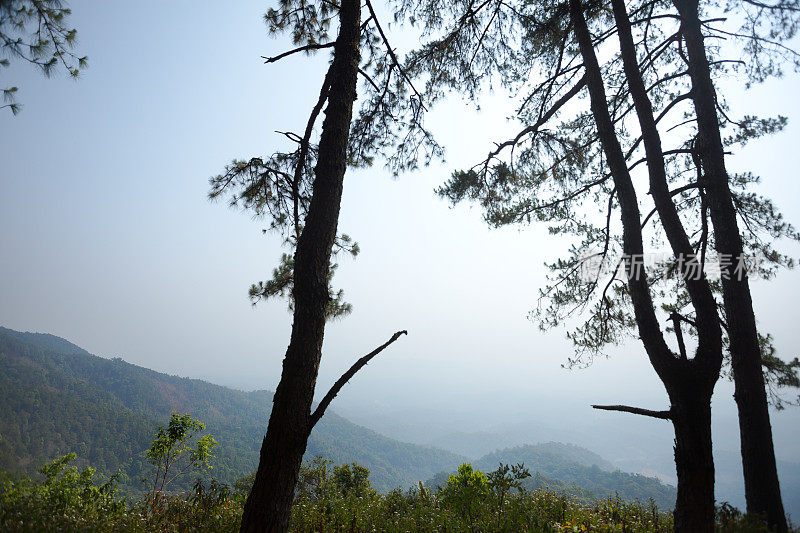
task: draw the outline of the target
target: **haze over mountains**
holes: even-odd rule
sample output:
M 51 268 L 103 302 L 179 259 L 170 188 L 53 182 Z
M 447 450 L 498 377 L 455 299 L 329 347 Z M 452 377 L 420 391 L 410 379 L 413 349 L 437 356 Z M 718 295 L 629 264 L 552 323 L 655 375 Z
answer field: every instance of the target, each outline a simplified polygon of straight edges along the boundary
M 107 475 L 119 469 L 125 474 L 121 486 L 132 494 L 142 489 L 139 481 L 150 470 L 141 452 L 148 446 L 157 425 L 164 423 L 173 410 L 191 414 L 207 424 L 208 431 L 219 441 L 213 476 L 230 483 L 254 470 L 272 398 L 268 391 L 243 392 L 199 380 L 169 376 L 115 359 L 100 358 L 61 338 L 46 334 L 24 333 L 0 327 L 0 407 L 5 416 L 0 421 L 0 470 L 30 473 L 47 460 L 75 450 L 81 462 L 95 466 Z M 369 468 L 372 485 L 379 489 L 406 488 L 421 481 L 444 478 L 468 457 L 437 447 L 406 443 L 384 436 L 329 411 L 312 434 L 306 457 L 321 455 L 338 463 L 355 461 Z M 675 488 L 650 477 L 619 472 L 611 463 L 591 451 L 577 446 L 550 442 L 488 453 L 474 461 L 476 467 L 491 471 L 501 462 L 525 463 L 534 475 L 528 483 L 533 487 L 547 487 L 589 497 L 617 494 L 626 499 L 654 499 L 660 507 L 669 508 L 674 500 Z
M 32 471 L 45 461 L 74 450 L 81 459 L 109 474 L 119 468 L 128 474 L 128 485 L 135 490 L 139 479 L 150 470 L 141 453 L 152 441 L 156 426 L 164 424 L 173 410 L 190 414 L 205 423 L 209 432 L 219 441 L 213 474 L 217 479 L 230 483 L 254 470 L 273 396 L 269 391 L 242 392 L 201 381 L 162 374 L 115 359 L 111 360 L 94 356 L 63 339 L 47 335 L 15 332 L 4 328 L 0 330 L 0 405 L 4 414 L 0 422 L 0 470 Z M 322 455 L 338 463 L 356 461 L 370 468 L 373 484 L 382 490 L 411 484 L 458 463 L 463 457 L 438 449 L 401 443 L 349 422 L 330 412 L 317 426 L 309 441 L 308 456 Z
M 164 423 L 172 410 L 187 411 L 206 423 L 219 442 L 214 476 L 229 483 L 254 469 L 271 402 L 270 391 L 243 392 L 199 380 L 169 376 L 115 359 L 100 358 L 61 338 L 45 334 L 23 333 L 0 327 L 0 406 L 7 415 L 0 422 L 0 469 L 29 472 L 45 460 L 73 450 L 87 462 L 109 473 L 119 468 L 126 472 L 125 487 L 135 492 L 148 468 L 141 454 L 151 440 L 155 426 Z M 585 494 L 598 494 L 612 486 L 626 497 L 652 496 L 663 506 L 673 497 L 674 488 L 654 482 L 653 476 L 674 485 L 672 456 L 665 449 L 661 425 L 655 422 L 649 432 L 636 431 L 624 418 L 579 426 L 544 419 L 502 423 L 471 431 L 483 418 L 479 412 L 472 421 L 461 412 L 444 421 L 434 406 L 427 409 L 358 411 L 348 403 L 342 411 L 348 418 L 329 411 L 312 435 L 306 457 L 320 454 L 339 463 L 355 461 L 370 468 L 372 484 L 380 490 L 403 487 L 452 471 L 459 463 L 470 459 L 478 468 L 491 469 L 499 462 L 525 462 L 539 477 L 529 483 L 561 489 L 582 484 Z M 718 500 L 743 505 L 739 455 L 718 445 L 716 455 Z M 788 513 L 800 517 L 800 464 L 780 460 L 780 473 Z M 644 473 L 629 491 L 622 488 L 634 478 L 627 474 L 613 480 L 613 470 Z M 572 442 L 582 446 L 557 444 L 523 445 L 555 441 Z
M 447 449 L 475 460 L 498 449 L 507 449 L 526 443 L 554 441 L 572 443 L 595 452 L 623 471 L 641 473 L 674 485 L 676 481 L 672 444 L 673 440 L 672 427 L 663 421 L 621 413 L 615 414 L 593 411 L 585 400 L 583 405 L 575 405 L 569 396 L 575 393 L 569 389 L 563 398 L 558 398 L 544 405 L 508 402 L 508 412 L 502 412 L 502 402 L 488 404 L 483 407 L 470 404 L 472 417 L 467 409 L 449 405 L 424 407 L 419 405 L 394 410 L 383 402 L 378 406 L 358 403 L 345 397 L 337 411 L 354 422 L 368 426 L 390 437 L 403 439 L 410 442 Z M 735 415 L 725 411 L 728 397 L 715 397 L 714 409 L 718 410 L 713 429 L 717 502 L 726 501 L 742 509 L 745 505 L 741 461 Z M 800 464 L 796 439 L 792 440 L 793 428 L 787 428 L 781 417 L 794 417 L 791 407 L 774 415 L 773 425 L 778 451 L 778 467 L 785 508 L 792 517 L 800 517 Z M 729 384 L 722 382 L 720 388 Z
M 229 483 L 254 470 L 271 404 L 271 391 L 245 392 L 194 379 L 171 376 L 115 359 L 100 358 L 60 337 L 0 328 L 0 409 L 5 415 L 0 421 L 0 470 L 31 472 L 48 459 L 73 450 L 85 462 L 108 474 L 119 468 L 126 474 L 122 488 L 137 493 L 149 468 L 141 453 L 152 439 L 155 427 L 165 422 L 172 410 L 189 413 L 203 421 L 219 443 L 213 476 Z M 625 416 L 581 426 L 539 415 L 539 419 L 486 425 L 484 415 L 477 411 L 474 419 L 457 411 L 449 420 L 441 417 L 443 406 L 403 410 L 357 410 L 345 401 L 346 408 L 339 410 L 346 418 L 330 410 L 312 433 L 306 457 L 321 455 L 338 463 L 355 461 L 370 468 L 372 484 L 380 490 L 408 487 L 421 481 L 439 481 L 463 461 L 471 461 L 476 467 L 490 471 L 500 462 L 524 462 L 535 476 L 528 482 L 532 487 L 545 486 L 578 494 L 602 496 L 615 492 L 626 498 L 653 498 L 664 508 L 674 499 L 673 463 L 660 423 L 635 418 L 639 426 L 628 424 Z M 743 505 L 739 455 L 725 448 L 724 443 L 716 448 L 717 500 Z M 778 462 L 787 512 L 800 517 L 800 464 L 789 461 Z M 642 421 L 652 423 L 651 431 L 640 431 Z

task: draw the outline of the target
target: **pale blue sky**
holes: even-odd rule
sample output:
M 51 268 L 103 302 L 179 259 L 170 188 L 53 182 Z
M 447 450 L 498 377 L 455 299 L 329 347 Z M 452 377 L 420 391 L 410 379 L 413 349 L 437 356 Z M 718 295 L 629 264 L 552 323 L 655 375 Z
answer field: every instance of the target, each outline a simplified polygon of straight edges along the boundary
M 157 370 L 249 388 L 275 388 L 291 324 L 284 301 L 252 307 L 247 298 L 248 284 L 267 277 L 282 252 L 278 236 L 260 234 L 264 223 L 206 200 L 207 180 L 231 159 L 267 154 L 283 142 L 272 130 L 300 129 L 317 92 L 324 58 L 293 57 L 277 65 L 264 65 L 260 57 L 284 49 L 285 42 L 268 38 L 260 17 L 267 6 L 259 2 L 70 2 L 79 31 L 81 52 L 89 55 L 90 67 L 77 83 L 62 78 L 46 79 L 23 64 L 4 72 L 0 84 L 20 86 L 21 115 L 0 114 L 0 326 L 61 335 L 99 355 L 114 356 Z M 363 253 L 355 260 L 343 259 L 335 281 L 354 305 L 353 315 L 328 327 L 320 383 L 322 391 L 356 358 L 402 328 L 410 333 L 355 378 L 335 406 L 354 415 L 427 407 L 436 412 L 476 413 L 470 424 L 477 427 L 555 411 L 576 424 L 609 420 L 618 415 L 591 412 L 588 403 L 631 403 L 659 409 L 667 404 L 665 394 L 637 343 L 632 342 L 587 370 L 567 371 L 560 367 L 572 351 L 561 330 L 543 334 L 526 318 L 545 279 L 542 264 L 564 253 L 564 243 L 547 235 L 544 227 L 488 231 L 477 208 L 451 208 L 431 192 L 453 169 L 470 165 L 487 150 L 489 140 L 507 137 L 507 98 L 491 94 L 478 113 L 456 97 L 437 108 L 426 119 L 447 147 L 448 162 L 394 180 L 381 167 L 347 174 L 340 227 L 360 243 Z M 740 113 L 789 114 L 791 124 L 783 134 L 754 144 L 731 160 L 732 168 L 751 169 L 765 176 L 763 192 L 774 197 L 789 219 L 800 223 L 799 77 L 792 76 L 745 93 L 729 87 L 729 100 Z M 774 333 L 781 354 L 792 357 L 800 352 L 796 305 L 800 290 L 800 273 L 790 271 L 770 283 L 756 282 L 753 288 L 762 329 Z M 800 415 L 792 410 L 774 415 L 779 456 L 800 460 L 797 440 Z M 729 385 L 722 384 L 715 404 L 723 448 L 736 449 L 734 409 Z M 800 248 L 785 248 L 797 258 Z

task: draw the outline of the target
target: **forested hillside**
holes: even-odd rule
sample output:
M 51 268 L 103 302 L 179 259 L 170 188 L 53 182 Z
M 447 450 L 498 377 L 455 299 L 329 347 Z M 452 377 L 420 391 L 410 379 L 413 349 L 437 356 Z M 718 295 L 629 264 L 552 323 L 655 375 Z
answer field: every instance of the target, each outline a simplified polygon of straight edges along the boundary
M 503 449 L 484 455 L 475 464 L 480 468 L 488 468 L 500 461 L 507 463 L 545 464 L 553 464 L 557 463 L 568 464 L 574 463 L 588 467 L 596 466 L 607 471 L 615 470 L 614 466 L 598 454 L 577 445 L 550 442 Z
M 664 484 L 655 478 L 613 470 L 612 465 L 601 457 L 588 450 L 574 445 L 558 443 L 535 444 L 495 451 L 473 462 L 475 467 L 485 472 L 493 471 L 500 464 L 524 464 L 529 470 L 532 476 L 522 481 L 523 486 L 529 490 L 544 488 L 566 493 L 584 499 L 603 498 L 617 494 L 625 500 L 637 500 L 646 501 L 651 497 L 661 509 L 671 509 L 675 504 L 676 488 Z M 441 472 L 427 483 L 432 486 L 442 486 L 447 480 L 450 472 Z
M 49 335 L 20 333 L 4 329 L 0 331 L 0 410 L 5 414 L 0 420 L 0 469 L 13 472 L 31 472 L 53 457 L 75 450 L 80 460 L 110 474 L 120 467 L 128 478 L 122 481 L 125 488 L 135 490 L 141 486 L 140 479 L 150 470 L 142 454 L 152 439 L 156 426 L 165 423 L 173 410 L 189 414 L 207 424 L 207 429 L 218 441 L 212 474 L 218 479 L 229 483 L 254 470 L 269 413 L 272 393 L 265 391 L 243 392 L 196 380 L 166 375 L 115 359 L 97 357 L 60 338 Z M 413 484 L 443 469 L 453 468 L 462 458 L 452 453 L 432 448 L 398 442 L 351 423 L 333 413 L 328 413 L 316 427 L 309 442 L 307 458 L 320 454 L 338 463 L 355 461 L 370 468 L 372 484 L 380 490 Z
M 56 336 L 1 330 L 0 335 L 0 409 L 5 414 L 0 420 L 0 470 L 30 474 L 48 460 L 74 450 L 81 463 L 90 465 L 107 474 L 123 470 L 122 488 L 132 493 L 141 490 L 141 480 L 150 470 L 142 453 L 151 441 L 156 427 L 165 423 L 172 411 L 186 413 L 206 423 L 207 429 L 218 441 L 212 476 L 229 484 L 254 470 L 271 403 L 270 391 L 241 392 L 199 380 L 166 375 L 115 359 L 99 358 Z M 356 462 L 369 468 L 372 485 L 382 491 L 397 487 L 406 488 L 439 472 L 452 472 L 466 458 L 439 449 L 403 443 L 354 424 L 329 411 L 312 433 L 306 457 L 321 455 L 337 464 Z M 545 486 L 578 495 L 606 496 L 618 492 L 625 499 L 653 497 L 661 508 L 670 508 L 674 501 L 674 489 L 648 477 L 612 471 L 612 465 L 596 454 L 578 446 L 554 443 L 499 450 L 474 462 L 476 467 L 489 472 L 500 463 L 525 463 L 535 475 L 525 482 L 531 488 Z

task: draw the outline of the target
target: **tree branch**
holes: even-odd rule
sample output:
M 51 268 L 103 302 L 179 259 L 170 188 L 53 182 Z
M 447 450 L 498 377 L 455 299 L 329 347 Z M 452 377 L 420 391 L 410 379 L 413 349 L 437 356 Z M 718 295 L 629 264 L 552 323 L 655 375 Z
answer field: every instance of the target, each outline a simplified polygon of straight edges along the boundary
M 366 4 L 370 13 L 370 17 L 374 22 L 377 29 L 386 47 L 386 50 L 403 77 L 419 100 L 420 105 L 427 111 L 427 109 L 423 103 L 422 95 L 416 89 L 411 79 L 407 74 L 400 63 L 385 34 L 380 24 L 370 1 L 366 0 Z
M 272 63 L 290 55 L 301 52 L 306 52 L 333 47 L 335 45 L 335 41 L 331 41 L 323 44 L 311 44 L 299 47 L 282 53 L 276 56 L 269 57 L 267 56 L 261 56 L 265 61 L 266 64 Z
M 592 405 L 592 408 L 600 410 L 616 411 L 627 412 L 660 419 L 671 420 L 672 416 L 671 411 L 656 411 L 640 408 L 621 405 Z
M 687 359 L 687 354 L 682 332 L 680 324 L 681 319 L 680 315 L 676 312 L 672 312 L 669 318 L 673 323 L 675 333 L 679 347 L 679 352 L 682 359 L 685 360 Z
M 800 8 L 792 5 L 790 3 L 781 1 L 774 5 L 772 5 L 753 0 L 744 0 L 744 2 L 753 6 L 765 9 L 782 11 L 783 10 L 796 12 L 800 12 Z
M 513 138 L 496 145 L 496 148 L 489 154 L 488 161 L 500 154 L 504 148 L 511 146 L 516 146 L 524 136 L 531 133 L 535 133 L 568 102 L 579 93 L 582 88 L 586 85 L 586 77 L 584 76 L 545 112 L 541 116 L 534 124 L 523 129 Z
M 701 185 L 697 182 L 693 182 L 670 191 L 669 192 L 670 197 L 674 196 L 695 188 L 701 189 Z M 656 214 L 658 208 L 653 208 L 646 216 L 643 220 L 641 224 L 642 229 L 645 227 L 652 216 Z
M 315 411 L 311 415 L 308 429 L 311 430 L 321 418 L 327 408 L 345 384 L 362 368 L 373 358 L 398 339 L 402 335 L 407 335 L 407 331 L 403 330 L 397 332 L 385 343 L 366 355 L 357 360 L 335 383 L 320 402 Z
M 363 69 L 359 68 L 358 73 L 363 76 L 370 85 L 375 89 L 376 93 L 380 93 L 382 91 L 381 90 L 376 83 Z
M 325 75 L 318 99 L 311 113 L 307 122 L 303 137 L 300 141 L 298 160 L 291 183 L 292 187 L 293 215 L 293 219 L 295 231 L 295 238 L 299 240 L 300 234 L 299 205 L 299 188 L 304 168 L 310 145 L 310 139 L 317 119 L 327 99 L 331 83 L 332 71 L 332 64 Z
M 785 45 L 780 42 L 755 35 L 747 35 L 734 32 L 729 32 L 718 28 L 714 28 L 710 26 L 707 26 L 709 30 L 713 31 L 737 38 L 756 41 L 766 43 L 782 50 L 796 57 L 800 57 L 800 53 L 790 47 Z

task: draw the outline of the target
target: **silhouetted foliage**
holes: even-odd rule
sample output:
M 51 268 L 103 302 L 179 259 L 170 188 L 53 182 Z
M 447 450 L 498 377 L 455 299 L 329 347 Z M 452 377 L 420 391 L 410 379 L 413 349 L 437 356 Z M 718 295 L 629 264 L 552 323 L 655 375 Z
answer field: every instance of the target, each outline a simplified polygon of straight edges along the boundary
M 586 364 L 608 344 L 618 344 L 630 334 L 639 337 L 670 398 L 670 410 L 658 412 L 624 406 L 606 407 L 671 420 L 675 428 L 679 489 L 677 520 L 681 527 L 710 529 L 713 519 L 713 476 L 710 435 L 710 398 L 720 370 L 723 349 L 729 353 L 737 391 L 749 510 L 759 514 L 769 508 L 770 522 L 785 529 L 780 502 L 761 365 L 771 365 L 772 388 L 796 382 L 796 366 L 778 364 L 758 343 L 746 272 L 770 277 L 778 266 L 793 267 L 792 259 L 773 250 L 773 239 L 800 237 L 770 201 L 747 189 L 758 180 L 747 174 L 729 177 L 724 167 L 724 153 L 757 137 L 781 130 L 786 117 L 731 119 L 725 100 L 715 95 L 714 79 L 740 71 L 750 84 L 779 73 L 781 60 L 798 65 L 799 55 L 780 41 L 795 36 L 800 11 L 796 2 L 769 4 L 753 2 L 567 1 L 537 2 L 422 0 L 401 5 L 400 14 L 422 22 L 428 41 L 409 57 L 410 70 L 425 77 L 430 100 L 451 89 L 475 98 L 479 89 L 496 80 L 520 97 L 516 117 L 524 127 L 508 140 L 496 143 L 486 158 L 467 170 L 455 172 L 438 193 L 456 203 L 465 199 L 479 202 L 490 225 L 546 221 L 552 234 L 574 236 L 568 257 L 551 263 L 552 281 L 541 293 L 540 307 L 531 314 L 544 330 L 561 325 L 583 313 L 586 318 L 568 333 L 577 350 L 569 365 Z M 730 48 L 716 45 L 716 39 L 741 38 L 748 62 L 729 58 Z M 660 324 L 668 319 L 679 349 L 669 347 Z M 704 517 L 694 525 L 683 521 L 684 510 L 694 509 Z M 687 350 L 684 332 L 696 342 L 693 358 Z M 718 252 L 718 258 L 706 257 L 709 245 Z M 660 259 L 652 253 L 662 246 L 667 250 Z M 736 13 L 732 18 L 717 16 L 722 10 Z M 730 31 L 730 25 L 739 22 L 745 29 Z M 703 493 L 702 513 L 696 502 Z M 709 274 L 716 267 L 718 280 Z
M 77 78 L 81 70 L 88 67 L 87 56 L 79 56 L 72 51 L 76 43 L 77 31 L 69 26 L 68 20 L 71 10 L 60 0 L 1 0 L 0 5 L 0 69 L 10 66 L 11 60 L 16 59 L 32 64 L 48 77 L 61 68 L 72 78 Z M 2 103 L 0 109 L 8 108 L 15 116 L 22 108 L 15 100 L 18 88 L 13 86 L 2 89 Z

